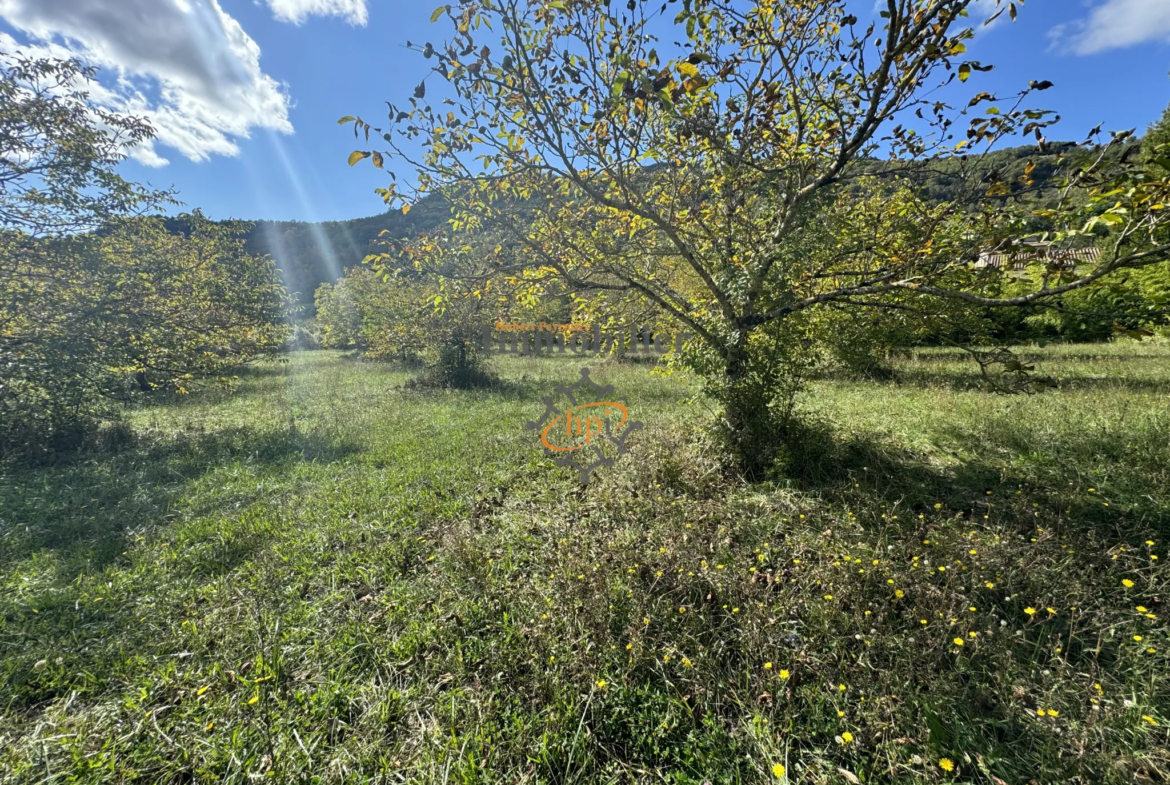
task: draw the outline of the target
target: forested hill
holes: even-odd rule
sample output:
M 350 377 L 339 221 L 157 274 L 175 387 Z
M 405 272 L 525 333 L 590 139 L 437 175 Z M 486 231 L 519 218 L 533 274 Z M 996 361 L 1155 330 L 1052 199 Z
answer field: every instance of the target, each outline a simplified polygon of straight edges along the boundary
M 405 237 L 434 228 L 449 219 L 447 208 L 436 200 L 427 198 L 419 202 L 405 215 L 397 209 L 372 216 L 347 220 L 312 223 L 299 221 L 256 221 L 245 239 L 248 251 L 253 254 L 268 254 L 275 260 L 287 287 L 307 309 L 306 315 L 311 315 L 314 292 L 321 283 L 337 281 L 346 268 L 358 265 L 367 254 L 376 249 L 375 242 L 383 230 L 389 230 L 391 237 Z
M 282 272 L 289 290 L 297 294 L 299 303 L 306 306 L 305 315 L 312 315 L 313 293 L 322 282 L 336 282 L 346 268 L 359 264 L 383 229 L 389 230 L 392 237 L 403 237 L 438 227 L 450 217 L 447 208 L 435 198 L 421 200 L 407 215 L 396 209 L 374 216 L 343 221 L 312 223 L 293 221 L 257 221 L 246 239 L 250 253 L 272 255 Z M 1060 165 L 1058 154 L 1066 155 L 1063 164 L 1092 153 L 1069 142 L 1051 142 L 1042 153 L 1034 144 L 1002 149 L 984 156 L 979 162 L 979 170 L 993 179 L 1008 183 L 1017 182 L 1029 162 L 1037 164 L 1032 177 L 1039 183 L 1055 176 Z M 972 187 L 956 177 L 959 162 L 957 158 L 935 162 L 911 177 L 926 197 L 937 202 L 958 200 L 963 197 L 962 189 Z M 890 167 L 884 160 L 870 160 L 860 170 L 879 174 Z M 1136 137 L 1126 147 L 1141 143 Z

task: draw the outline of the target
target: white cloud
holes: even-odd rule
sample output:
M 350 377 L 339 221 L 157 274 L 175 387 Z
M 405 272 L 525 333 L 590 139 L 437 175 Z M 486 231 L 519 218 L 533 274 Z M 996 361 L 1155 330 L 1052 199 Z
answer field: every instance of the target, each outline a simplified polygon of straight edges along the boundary
M 90 88 L 92 100 L 112 110 L 148 117 L 157 131 L 156 139 L 135 149 L 132 156 L 146 165 L 161 166 L 168 162 L 155 149 L 156 143 L 170 147 L 192 160 L 205 160 L 212 155 L 237 155 L 237 139 L 248 137 L 251 129 L 257 127 L 292 133 L 288 117 L 289 99 L 281 85 L 260 69 L 260 48 L 215 0 L 0 0 L 0 17 L 29 37 L 31 43 L 22 45 L 6 34 L 0 34 L 0 49 L 11 53 L 18 49 L 29 55 L 77 56 L 102 68 L 101 83 Z
M 1052 48 L 1058 51 L 1070 51 L 1078 55 L 1090 55 L 1113 49 L 1122 48 L 1153 41 L 1170 42 L 1170 3 L 1166 0 L 1107 0 L 1094 8 L 1086 19 L 1056 26 L 1049 32 L 1053 43 Z
M 307 16 L 337 16 L 345 18 L 350 24 L 363 26 L 368 22 L 366 0 L 265 0 L 277 19 L 299 25 Z

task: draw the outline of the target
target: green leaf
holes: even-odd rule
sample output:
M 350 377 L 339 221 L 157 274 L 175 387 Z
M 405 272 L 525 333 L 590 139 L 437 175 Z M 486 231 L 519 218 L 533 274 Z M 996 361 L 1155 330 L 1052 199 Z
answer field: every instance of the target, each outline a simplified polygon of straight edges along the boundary
M 444 5 L 435 9 L 430 18 L 431 23 L 437 22 L 444 12 L 448 10 L 449 6 Z
M 629 73 L 623 73 L 616 79 L 613 85 L 611 93 L 614 98 L 620 95 L 624 89 L 630 78 Z
M 380 169 L 383 168 L 384 159 L 380 152 L 374 151 L 372 154 L 372 162 L 374 166 Z
M 959 66 L 958 73 L 959 80 L 963 82 L 967 81 L 972 71 L 971 65 L 964 63 Z
M 696 66 L 690 63 L 682 62 L 677 65 L 677 71 L 685 77 L 692 78 L 698 76 L 698 70 Z
M 338 125 L 343 125 L 347 123 L 355 121 L 357 119 L 354 117 L 349 115 L 341 117 L 338 121 Z
M 353 151 L 348 158 L 348 163 L 351 167 L 359 161 L 371 155 L 371 152 L 357 151 Z

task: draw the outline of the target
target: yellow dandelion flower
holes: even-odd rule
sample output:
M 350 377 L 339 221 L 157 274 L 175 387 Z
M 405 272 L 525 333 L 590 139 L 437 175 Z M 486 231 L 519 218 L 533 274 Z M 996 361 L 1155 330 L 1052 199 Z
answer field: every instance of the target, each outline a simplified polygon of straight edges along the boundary
M 942 758 L 939 762 L 939 766 L 944 770 L 948 772 L 952 772 L 955 767 L 954 762 L 947 758 Z
M 686 612 L 686 608 L 684 607 L 680 607 L 679 609 L 679 613 L 681 614 Z
M 1140 613 L 1147 613 L 1148 611 L 1146 607 L 1139 605 L 1140 606 L 1136 606 L 1136 610 Z
M 1134 635 L 1132 639 L 1136 642 L 1141 642 L 1144 638 L 1140 635 Z
M 772 669 L 773 665 L 773 663 L 771 662 L 767 662 L 763 665 L 765 669 Z
M 1024 609 L 1025 613 L 1030 616 L 1034 616 L 1037 611 L 1034 607 L 1029 606 Z
M 842 739 L 847 743 L 852 742 L 854 737 L 850 732 L 847 731 L 842 734 Z
M 607 686 L 607 682 L 604 680 L 599 680 L 596 684 L 599 689 L 603 689 Z
M 974 631 L 968 632 L 968 636 L 973 639 L 977 637 L 978 633 Z
M 780 669 L 779 675 L 781 679 L 786 680 L 790 678 L 790 672 L 786 669 Z
M 772 768 L 772 772 L 776 778 L 782 778 L 785 776 L 786 770 L 784 766 L 780 763 L 776 763 Z
M 1131 588 L 1134 586 L 1134 582 L 1129 579 L 1122 579 L 1122 585 L 1127 588 Z
M 1154 718 L 1148 715 L 1142 715 L 1142 719 L 1149 723 L 1150 725 L 1155 726 L 1159 724 Z
M 899 589 L 894 592 L 896 597 L 899 598 L 904 598 L 904 591 Z
M 964 645 L 964 642 L 962 638 L 957 637 L 953 639 L 954 646 L 955 645 L 960 647 Z
M 834 595 L 828 594 L 824 596 L 825 601 L 826 600 L 832 600 Z
M 692 667 L 692 663 L 687 657 L 683 657 L 681 661 L 682 665 L 687 668 Z
M 842 684 L 841 683 L 838 687 L 839 691 L 844 691 L 847 689 L 846 685 Z

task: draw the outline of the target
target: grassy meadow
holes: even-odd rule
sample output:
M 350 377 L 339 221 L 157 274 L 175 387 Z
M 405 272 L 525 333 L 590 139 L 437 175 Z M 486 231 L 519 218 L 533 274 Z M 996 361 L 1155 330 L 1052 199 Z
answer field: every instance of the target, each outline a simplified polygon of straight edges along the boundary
M 588 486 L 544 456 L 526 422 L 538 418 L 557 383 L 575 381 L 579 362 L 496 359 L 503 386 L 473 393 L 404 388 L 407 373 L 328 352 L 298 353 L 242 372 L 234 393 L 213 388 L 131 412 L 100 449 L 36 467 L 0 466 L 0 783 L 385 782 L 454 783 L 1125 783 L 1170 781 L 1170 546 L 1170 344 L 1149 342 L 1047 348 L 1030 355 L 1060 388 L 1033 396 L 1001 397 L 979 390 L 975 366 L 953 352 L 930 350 L 899 360 L 891 382 L 820 379 L 801 401 L 811 429 L 791 447 L 786 474 L 756 486 L 727 480 L 702 430 L 710 408 L 682 375 L 654 375 L 646 365 L 591 362 L 595 380 L 613 384 L 645 426 L 616 468 L 599 470 Z

